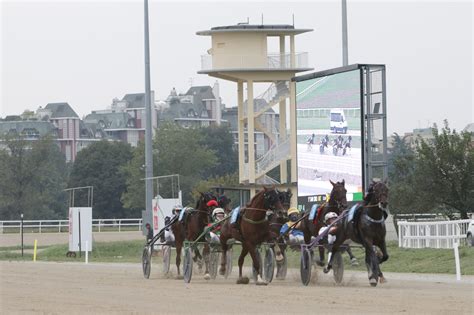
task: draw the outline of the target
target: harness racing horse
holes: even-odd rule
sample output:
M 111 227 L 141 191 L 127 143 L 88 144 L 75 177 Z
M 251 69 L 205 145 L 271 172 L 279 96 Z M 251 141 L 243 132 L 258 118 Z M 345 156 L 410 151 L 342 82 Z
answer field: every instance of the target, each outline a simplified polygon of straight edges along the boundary
M 340 245 L 346 240 L 349 239 L 362 245 L 365 249 L 365 259 L 368 271 L 369 282 L 373 286 L 377 285 L 379 278 L 381 283 L 386 281 L 378 265 L 389 259 L 389 256 L 387 252 L 385 240 L 386 230 L 384 221 L 387 215 L 386 209 L 388 202 L 388 188 L 385 182 L 372 182 L 364 199 L 364 205 L 357 207 L 353 216 L 353 220 L 351 220 L 350 214 L 338 224 L 335 241 L 330 252 L 330 258 L 327 267 L 323 269 L 326 274 L 332 267 L 332 262 L 333 254 L 338 250 Z M 382 253 L 382 257 L 377 256 L 375 246 L 379 247 Z
M 306 217 L 302 221 L 301 228 L 304 234 L 304 239 L 306 244 L 310 244 L 312 236 L 317 237 L 321 228 L 325 226 L 324 219 L 325 215 L 330 212 L 335 212 L 338 216 L 345 209 L 347 208 L 347 202 L 346 195 L 347 191 L 345 188 L 345 181 L 335 183 L 329 180 L 333 187 L 330 194 L 329 201 L 322 209 L 318 211 L 317 215 L 313 222 L 309 218 L 309 210 L 305 213 Z M 324 254 L 325 250 L 324 247 L 319 247 L 319 255 L 320 259 L 316 263 L 320 266 L 324 266 Z M 357 262 L 348 245 L 346 249 L 352 262 Z
M 229 198 L 224 194 L 217 198 L 218 204 L 218 206 L 224 210 L 225 214 L 226 214 L 230 213 L 232 209 L 231 209 L 230 205 L 231 201 L 231 199 Z
M 203 231 L 210 221 L 209 217 L 211 215 L 210 210 L 207 206 L 207 203 L 211 200 L 216 200 L 216 197 L 211 193 L 200 193 L 201 195 L 196 205 L 196 208 L 185 214 L 184 222 L 176 221 L 171 227 L 173 233 L 175 237 L 175 242 L 177 257 L 176 255 L 177 279 L 181 278 L 180 272 L 181 254 L 181 250 L 185 240 L 194 241 Z M 203 253 L 205 264 L 205 279 L 210 280 L 209 269 L 209 259 L 210 249 L 208 244 L 205 243 Z M 193 258 L 196 262 L 197 259 L 202 260 L 202 257 L 197 248 L 195 248 L 195 257 Z M 184 209 L 180 211 L 185 211 Z
M 245 257 L 249 253 L 251 254 L 254 269 L 257 275 L 256 285 L 266 285 L 267 283 L 262 278 L 260 271 L 260 262 L 257 255 L 257 246 L 265 242 L 275 241 L 277 235 L 271 232 L 270 227 L 270 223 L 267 218 L 267 212 L 274 213 L 283 213 L 284 212 L 279 193 L 276 188 L 265 188 L 257 193 L 247 205 L 241 210 L 239 220 L 240 222 L 237 228 L 231 227 L 230 222 L 226 220 L 221 229 L 220 241 L 222 249 L 221 266 L 219 271 L 221 275 L 225 274 L 226 266 L 226 258 L 228 246 L 227 241 L 232 238 L 238 240 L 242 243 L 242 250 L 238 260 L 239 270 L 239 277 L 236 284 L 249 284 L 249 277 L 242 277 L 242 269 Z M 277 261 L 282 259 L 277 243 L 275 242 Z
M 270 223 L 270 227 L 271 233 L 275 233 L 278 242 L 279 238 L 280 232 L 282 226 L 288 221 L 288 217 L 287 212 L 290 207 L 291 203 L 291 199 L 293 195 L 290 189 L 287 189 L 287 191 L 279 192 L 280 200 L 284 209 L 284 213 L 276 214 L 272 214 L 269 219 Z M 284 260 L 276 263 L 277 267 L 276 279 L 284 280 L 286 272 L 283 268 Z M 284 244 L 279 245 L 282 256 L 286 257 L 285 251 L 287 246 Z

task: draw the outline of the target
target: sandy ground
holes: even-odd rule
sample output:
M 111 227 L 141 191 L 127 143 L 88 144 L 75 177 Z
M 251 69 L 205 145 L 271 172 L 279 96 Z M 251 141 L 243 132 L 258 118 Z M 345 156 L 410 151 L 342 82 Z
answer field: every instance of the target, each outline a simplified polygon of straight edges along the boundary
M 34 246 L 34 239 L 38 239 L 38 246 L 61 244 L 67 244 L 69 241 L 69 233 L 24 233 L 24 245 Z M 141 231 L 128 231 L 126 232 L 94 232 L 93 237 L 94 241 L 101 242 L 141 239 L 145 239 Z M 21 246 L 21 238 L 20 234 L 0 234 L 0 247 L 11 246 Z
M 251 283 L 247 285 L 235 285 L 236 269 L 228 279 L 221 278 L 206 282 L 201 275 L 194 273 L 191 283 L 185 284 L 183 280 L 165 278 L 160 275 L 160 265 L 153 265 L 150 279 L 143 278 L 140 264 L 96 264 L 29 262 L 0 262 L 0 314 L 21 313 L 43 313 L 50 314 L 77 313 L 152 314 L 219 314 L 266 313 L 281 314 L 321 313 L 338 314 L 396 313 L 431 314 L 473 314 L 474 277 L 464 277 L 461 282 L 456 282 L 453 275 L 430 275 L 385 273 L 388 283 L 373 288 L 369 286 L 365 272 L 346 272 L 342 286 L 335 286 L 330 276 L 319 273 L 318 280 L 306 287 L 300 283 L 298 270 L 290 270 L 286 280 L 282 281 L 275 280 L 267 286 L 257 286 Z

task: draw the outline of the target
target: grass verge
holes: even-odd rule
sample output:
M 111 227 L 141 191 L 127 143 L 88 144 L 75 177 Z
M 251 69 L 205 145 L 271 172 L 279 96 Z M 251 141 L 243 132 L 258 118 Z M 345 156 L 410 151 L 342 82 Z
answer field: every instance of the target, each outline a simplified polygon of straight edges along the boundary
M 390 242 L 388 245 L 388 251 L 390 256 L 389 260 L 382 264 L 381 268 L 383 272 L 424 273 L 440 273 L 455 274 L 455 269 L 454 254 L 452 249 L 411 249 L 399 248 L 397 242 Z M 122 262 L 133 263 L 140 263 L 144 242 L 140 240 L 134 240 L 132 241 L 104 242 L 95 242 L 93 250 L 89 256 L 90 262 L 111 262 L 118 263 Z M 84 256 L 72 258 L 66 257 L 66 253 L 68 250 L 68 244 L 45 247 L 37 254 L 37 261 L 44 261 L 67 262 L 71 261 L 78 262 L 84 261 Z M 461 271 L 463 275 L 474 275 L 474 247 L 460 247 L 460 253 Z M 21 261 L 31 261 L 33 256 L 31 253 L 25 253 L 23 257 L 18 251 L 19 247 L 4 247 L 0 249 L 0 260 Z M 345 269 L 366 271 L 364 250 L 358 247 L 354 247 L 353 252 L 359 261 L 360 266 L 356 267 L 350 266 L 348 255 L 343 253 Z M 287 253 L 289 268 L 299 268 L 300 260 L 300 252 L 291 250 Z M 237 260 L 240 253 L 240 245 L 234 246 L 233 263 L 236 268 Z M 249 255 L 246 258 L 246 266 L 250 265 L 251 259 Z M 174 266 L 175 253 L 173 250 L 172 257 L 172 266 Z M 154 257 L 154 263 L 158 263 L 161 257 Z

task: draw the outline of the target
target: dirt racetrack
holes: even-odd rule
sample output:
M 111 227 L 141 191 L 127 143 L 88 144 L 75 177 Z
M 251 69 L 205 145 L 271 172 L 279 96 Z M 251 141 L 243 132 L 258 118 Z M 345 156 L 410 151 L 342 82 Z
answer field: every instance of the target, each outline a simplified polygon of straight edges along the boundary
M 21 313 L 49 313 L 58 314 L 70 313 L 172 314 L 214 314 L 271 313 L 275 314 L 302 313 L 355 314 L 378 313 L 447 314 L 473 314 L 473 301 L 474 277 L 464 277 L 461 282 L 456 282 L 453 275 L 431 275 L 386 273 L 388 283 L 373 288 L 369 286 L 365 272 L 345 272 L 343 285 L 339 286 L 334 285 L 331 276 L 318 274 L 318 282 L 305 287 L 300 283 L 298 270 L 289 270 L 287 279 L 283 281 L 275 280 L 267 286 L 257 286 L 252 283 L 245 285 L 235 285 L 237 269 L 228 279 L 219 278 L 216 280 L 206 281 L 195 271 L 191 284 L 185 284 L 183 280 L 167 279 L 160 275 L 160 266 L 153 265 L 150 279 L 144 279 L 140 264 L 92 264 L 37 262 L 0 262 L 0 314 Z

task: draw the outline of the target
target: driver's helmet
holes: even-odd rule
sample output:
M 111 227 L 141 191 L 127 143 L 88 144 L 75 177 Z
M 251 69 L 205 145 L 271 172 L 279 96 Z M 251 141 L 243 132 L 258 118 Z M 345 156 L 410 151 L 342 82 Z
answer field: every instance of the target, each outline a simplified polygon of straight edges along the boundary
M 213 199 L 213 200 L 208 201 L 206 205 L 208 206 L 206 207 L 217 207 L 218 205 L 217 201 Z
M 212 216 L 215 220 L 218 214 L 222 214 L 224 217 L 225 213 L 224 210 L 221 208 L 215 208 L 212 213 Z
M 182 206 L 180 205 L 175 205 L 172 210 L 172 214 L 174 215 L 179 214 L 182 208 Z
M 298 209 L 294 207 L 292 207 L 288 209 L 288 215 L 289 221 L 293 222 L 297 221 L 299 217 L 299 213 L 300 213 Z
M 330 212 L 326 214 L 324 218 L 325 223 L 327 224 L 330 219 L 336 218 L 339 216 L 334 212 Z

